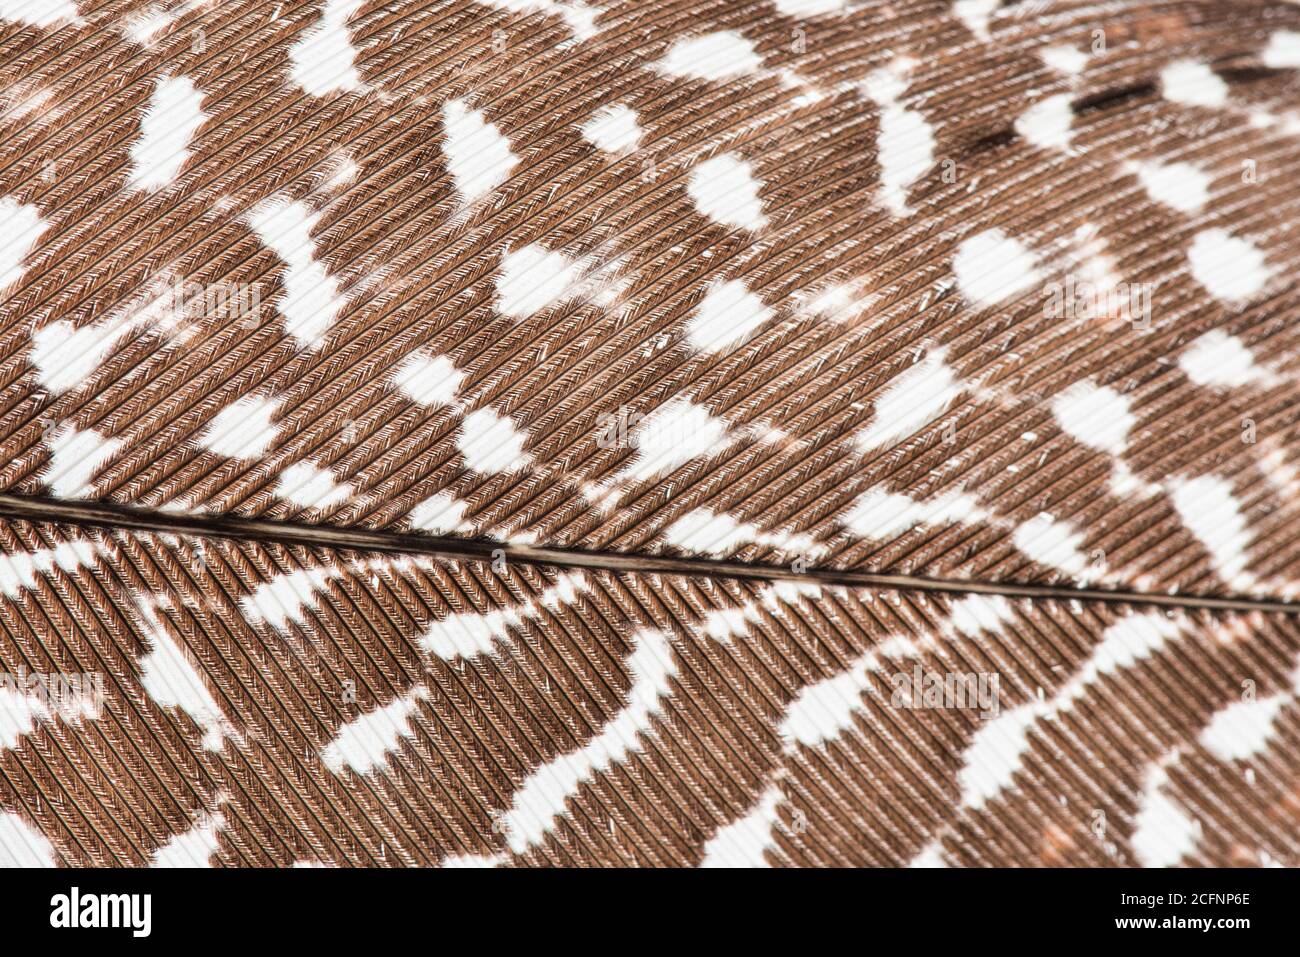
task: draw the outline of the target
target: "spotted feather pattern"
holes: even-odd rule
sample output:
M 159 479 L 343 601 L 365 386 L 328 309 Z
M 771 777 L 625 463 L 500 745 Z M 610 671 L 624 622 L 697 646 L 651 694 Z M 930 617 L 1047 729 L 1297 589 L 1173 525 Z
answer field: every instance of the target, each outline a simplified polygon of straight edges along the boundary
M 1154 0 L 1138 3 L 826 0 L 64 0 L 0 3 L 0 498 L 29 510 L 0 524 L 0 863 L 27 865 L 1112 866 L 1295 865 L 1300 850 L 1300 285 L 1300 6 L 1281 0 Z M 185 534 L 75 517 L 78 502 L 195 523 Z M 403 553 L 341 547 L 336 529 L 428 537 Z M 219 531 L 233 519 L 300 530 L 297 539 Z M 838 583 L 837 573 L 914 576 L 904 587 Z M 518 560 L 531 548 L 571 550 L 586 564 Z M 979 585 L 970 595 L 923 587 L 933 579 Z M 486 544 L 481 560 L 450 554 L 461 539 Z M 1255 610 L 1207 607 L 1216 599 L 1253 599 Z

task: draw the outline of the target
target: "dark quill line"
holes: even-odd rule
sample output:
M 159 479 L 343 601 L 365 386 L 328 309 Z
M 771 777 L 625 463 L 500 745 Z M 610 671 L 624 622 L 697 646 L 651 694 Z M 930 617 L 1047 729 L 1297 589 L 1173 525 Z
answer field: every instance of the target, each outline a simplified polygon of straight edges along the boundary
M 1115 604 L 1300 615 L 1300 604 L 1277 599 L 1222 596 L 1176 595 L 1054 585 L 1020 584 L 809 567 L 799 572 L 788 566 L 681 557 L 548 547 L 327 525 L 323 526 L 248 518 L 163 512 L 101 502 L 67 501 L 0 493 L 0 517 L 30 521 L 124 529 L 143 532 L 249 540 L 257 542 L 492 561 L 499 558 L 512 562 L 628 573 L 694 575 L 764 581 L 790 581 L 887 590 L 996 595 L 1011 598 L 1091 601 Z

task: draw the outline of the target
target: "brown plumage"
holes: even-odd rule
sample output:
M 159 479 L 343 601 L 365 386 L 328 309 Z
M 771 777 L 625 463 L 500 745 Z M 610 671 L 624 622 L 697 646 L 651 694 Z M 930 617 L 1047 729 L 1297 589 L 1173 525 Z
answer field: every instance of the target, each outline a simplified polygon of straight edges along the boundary
M 1294 864 L 1297 853 L 1300 523 L 1297 159 L 1300 154 L 1300 8 L 1284 1 L 1139 3 L 1102 21 L 1088 4 L 804 0 L 499 4 L 453 0 L 64 0 L 0 17 L 0 582 L 0 664 L 10 719 L 0 718 L 0 858 L 25 863 L 768 865 Z

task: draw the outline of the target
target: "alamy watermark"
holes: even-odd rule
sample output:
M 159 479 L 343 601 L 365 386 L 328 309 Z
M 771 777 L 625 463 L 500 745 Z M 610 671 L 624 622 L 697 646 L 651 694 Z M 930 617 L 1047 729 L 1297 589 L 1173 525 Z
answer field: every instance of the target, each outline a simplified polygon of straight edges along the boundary
M 942 672 L 924 669 L 917 663 L 910 672 L 895 673 L 890 678 L 891 692 L 890 707 L 912 709 L 955 709 L 978 710 L 982 719 L 995 718 L 999 713 L 999 675 L 995 673 Z
M 51 927 L 57 929 L 107 929 L 118 928 L 130 930 L 134 938 L 148 938 L 151 933 L 152 894 L 147 893 L 104 893 L 82 892 L 78 886 L 72 886 L 68 892 L 53 895 L 50 900 L 51 911 L 49 921 Z
M 261 304 L 260 283 L 201 283 L 177 277 L 163 285 L 153 303 L 174 314 L 193 319 L 206 318 L 249 319 L 260 315 Z
M 69 717 L 98 717 L 105 698 L 105 681 L 103 673 L 60 673 L 30 672 L 20 668 L 16 673 L 0 673 L 0 691 L 10 696 L 9 701 L 22 700 L 22 708 L 29 708 L 33 703 L 49 713 Z
M 1048 318 L 1088 320 L 1095 319 L 1112 319 L 1130 323 L 1137 329 L 1144 330 L 1150 328 L 1152 313 L 1152 301 L 1155 284 L 1150 282 L 1134 283 L 1120 282 L 1111 284 L 1076 278 L 1073 274 L 1067 274 L 1063 283 L 1054 282 L 1044 285 L 1044 316 Z
M 619 411 L 602 414 L 598 420 L 597 445 L 603 449 L 639 449 L 649 452 L 669 452 L 676 447 L 693 447 L 702 437 L 713 438 L 718 425 L 706 418 L 638 413 L 625 406 L 620 406 Z

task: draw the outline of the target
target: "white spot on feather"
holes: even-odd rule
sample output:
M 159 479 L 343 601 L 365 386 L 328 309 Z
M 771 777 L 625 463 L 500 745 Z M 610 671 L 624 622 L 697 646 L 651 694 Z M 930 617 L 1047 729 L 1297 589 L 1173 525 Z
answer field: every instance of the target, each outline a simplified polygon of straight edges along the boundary
M 459 612 L 430 623 L 419 640 L 420 647 L 445 661 L 494 653 L 497 641 L 507 642 L 510 628 L 520 628 L 525 622 L 540 618 L 544 611 L 554 612 L 573 603 L 590 588 L 585 575 L 579 572 L 560 575 L 554 585 L 545 589 L 535 602 L 503 607 L 486 612 Z
M 582 274 L 582 265 L 559 252 L 549 251 L 535 243 L 504 253 L 496 281 L 499 311 L 508 316 L 518 319 L 526 318 L 554 304 L 575 291 Z
M 586 123 L 581 127 L 583 137 L 599 149 L 612 154 L 619 154 L 633 150 L 637 147 L 642 135 L 635 112 L 624 104 L 616 104 L 602 108 Z
M 1071 139 L 1073 122 L 1072 97 L 1068 94 L 1058 94 L 1044 99 L 1034 104 L 1017 118 L 1015 125 L 1016 132 L 1030 143 L 1042 149 L 1067 150 Z
M 1226 230 L 1217 227 L 1203 230 L 1196 234 L 1187 254 L 1193 277 L 1217 299 L 1233 305 L 1240 304 L 1252 298 L 1262 290 L 1270 278 L 1271 272 L 1261 251 L 1251 241 L 1230 235 Z
M 347 766 L 363 776 L 387 764 L 388 755 L 399 748 L 403 740 L 415 737 L 414 720 L 418 714 L 420 702 L 428 695 L 423 687 L 418 687 L 387 704 L 362 714 L 342 726 L 333 739 L 321 750 L 321 760 L 330 771 L 340 775 Z
M 457 189 L 466 204 L 473 204 L 505 182 L 518 161 L 511 150 L 509 141 L 486 117 L 482 110 L 473 108 L 464 100 L 454 99 L 444 104 L 443 113 L 445 136 L 443 147 L 449 171 Z
M 1098 569 L 1090 567 L 1086 556 L 1082 553 L 1083 535 L 1065 521 L 1056 519 L 1048 513 L 1041 513 L 1017 527 L 1013 534 L 1014 545 L 1029 557 L 1040 564 L 1059 569 L 1083 583 L 1097 575 Z
M 823 317 L 838 321 L 849 318 L 863 304 L 859 301 L 856 289 L 849 284 L 835 283 L 812 295 L 800 294 L 800 303 L 798 307 L 801 314 L 810 317 Z
M 445 493 L 438 493 L 416 505 L 412 510 L 410 517 L 411 525 L 413 529 L 435 533 L 442 533 L 460 531 L 468 531 L 469 527 L 464 520 L 467 504 Z
M 491 409 L 484 407 L 465 416 L 456 444 L 464 459 L 467 467 L 476 472 L 491 474 L 515 471 L 527 466 L 532 459 L 524 450 L 525 434 L 519 431 L 509 417 L 499 415 Z
M 17 83 L 0 92 L 0 123 L 18 120 L 31 115 L 37 123 L 47 123 L 57 118 L 61 112 L 59 107 L 49 105 L 54 96 L 50 90 L 32 83 Z
M 1261 53 L 1262 62 L 1267 67 L 1275 69 L 1300 68 L 1300 32 L 1288 30 L 1278 30 L 1271 35 L 1268 44 Z
M 57 699 L 41 692 L 26 693 L 0 684 L 0 750 L 16 748 L 21 738 L 32 733 L 38 725 L 53 723 L 60 718 L 77 724 L 84 719 L 93 719 L 99 717 L 100 703 L 93 693 L 83 693 L 76 697 L 63 693 Z
M 320 468 L 307 460 L 293 464 L 282 471 L 275 491 L 276 495 L 301 508 L 327 510 L 343 502 L 355 493 L 351 484 L 338 482 L 329 470 Z
M 508 637 L 510 628 L 517 628 L 523 624 L 523 620 L 514 608 L 504 608 L 489 612 L 469 612 L 452 614 L 431 624 L 420 639 L 420 647 L 445 661 L 493 653 L 495 640 L 504 640 Z
M 958 782 L 961 792 L 961 804 L 965 807 L 978 809 L 1009 785 L 1022 764 L 1024 755 L 1031 745 L 1028 734 L 1042 712 L 1042 706 L 1035 701 L 1001 713 L 996 718 L 983 722 L 979 727 L 965 752 L 963 766 L 958 774 Z
M 1101 640 L 1076 674 L 1048 701 L 1033 701 L 1006 712 L 980 727 L 967 750 L 959 777 L 963 805 L 978 809 L 1010 785 L 1030 746 L 1028 734 L 1036 722 L 1058 714 L 1084 695 L 1098 678 L 1133 666 L 1162 648 L 1166 639 L 1180 632 L 1179 625 L 1160 613 L 1130 615 L 1117 621 L 1106 629 Z
M 1253 109 L 1249 114 L 1248 118 L 1251 126 L 1257 129 L 1272 129 L 1276 127 L 1283 136 L 1300 137 L 1300 113 L 1293 110 L 1279 114 L 1262 109 Z
M 914 64 L 910 59 L 899 57 L 887 67 L 872 74 L 859 88 L 879 105 L 881 112 L 877 142 L 878 160 L 881 166 L 881 186 L 885 204 L 896 216 L 906 216 L 910 211 L 907 204 L 907 189 L 933 165 L 934 136 L 930 125 L 922 114 L 903 105 L 899 101 L 905 89 L 905 78 Z
M 1226 83 L 1205 64 L 1189 60 L 1180 60 L 1165 66 L 1160 75 L 1163 95 L 1168 100 L 1189 106 L 1222 107 L 1227 103 L 1229 91 Z
M 434 356 L 421 349 L 405 358 L 392 377 L 392 383 L 404 396 L 425 406 L 454 405 L 465 376 L 455 366 L 449 357 L 440 355 Z
M 38 208 L 30 204 L 22 204 L 8 196 L 0 196 L 0 290 L 18 281 L 25 272 L 23 263 L 49 225 L 42 218 Z
M 39 27 L 52 27 L 64 24 L 81 22 L 78 9 L 74 0 L 0 0 L 0 21 L 23 23 Z
M 246 396 L 225 407 L 214 418 L 199 440 L 200 444 L 215 453 L 237 459 L 257 459 L 275 442 L 278 430 L 273 421 L 278 408 L 275 401 L 255 396 Z
M 142 328 L 151 328 L 174 334 L 184 330 L 184 314 L 176 308 L 174 289 L 165 287 L 161 293 L 145 297 L 140 302 L 115 311 L 99 322 L 77 327 L 67 320 L 57 320 L 33 332 L 30 360 L 34 366 L 37 380 L 46 388 L 57 394 L 88 385 L 94 374 L 119 340 L 131 331 Z
M 140 46 L 149 47 L 158 34 L 178 20 L 178 12 L 164 10 L 153 4 L 143 10 L 129 15 L 125 18 L 121 26 L 122 34 Z
M 1062 430 L 1081 443 L 1103 452 L 1118 456 L 1123 454 L 1126 448 L 1128 434 L 1136 421 L 1128 398 L 1107 386 L 1099 386 L 1090 381 L 1081 381 L 1073 384 L 1053 398 L 1052 411 Z
M 923 847 L 907 865 L 911 869 L 946 868 L 948 865 L 944 857 L 942 842 L 936 839 Z
M 57 569 L 69 574 L 82 567 L 92 567 L 100 553 L 100 548 L 87 540 L 73 540 L 53 547 L 27 551 L 0 553 L 0 594 L 12 599 L 18 597 L 22 591 L 35 587 L 41 575 L 47 575 Z
M 1049 68 L 1057 72 L 1072 78 L 1076 77 L 1083 72 L 1089 59 L 1089 55 L 1073 47 L 1062 45 L 1058 45 L 1044 48 L 1038 51 L 1040 57 Z
M 617 475 L 616 482 L 638 482 L 674 470 L 691 459 L 716 453 L 725 447 L 728 429 L 725 421 L 712 415 L 707 408 L 685 399 L 676 399 L 656 410 L 639 422 L 632 431 L 631 439 L 637 450 L 634 460 Z
M 983 633 L 1000 634 L 1004 631 L 1004 625 L 1016 619 L 1015 611 L 1010 602 L 1003 596 L 972 593 L 952 602 L 949 611 L 949 619 L 953 628 L 958 632 L 969 637 L 975 637 Z
M 1122 498 L 1133 496 L 1147 497 L 1156 494 L 1160 491 L 1160 487 L 1141 478 L 1122 459 L 1115 459 L 1112 463 L 1112 470 L 1108 482 L 1112 494 Z
M 820 597 L 822 593 L 822 587 L 814 582 L 778 581 L 762 591 L 757 598 L 758 604 L 774 614 L 784 614 L 784 605 L 796 605 L 806 599 L 811 600 Z
M 51 455 L 50 462 L 40 479 L 46 483 L 56 498 L 84 498 L 92 496 L 94 475 L 121 447 L 121 441 L 103 436 L 92 430 L 78 430 L 69 425 L 62 425 L 48 439 Z
M 950 491 L 928 500 L 918 500 L 901 493 L 893 493 L 881 488 L 872 488 L 860 495 L 843 517 L 843 524 L 856 535 L 866 538 L 880 540 L 891 539 L 920 526 L 977 521 L 985 517 L 984 511 L 970 494 L 960 491 Z
M 1166 164 L 1148 160 L 1138 160 L 1129 164 L 1128 169 L 1135 174 L 1146 191 L 1152 199 L 1180 212 L 1190 214 L 1203 208 L 1209 197 L 1210 175 L 1186 162 L 1177 162 Z
M 1198 385 L 1217 387 L 1237 387 L 1266 380 L 1268 376 L 1256 365 L 1253 353 L 1238 338 L 1216 329 L 1208 332 L 1197 338 L 1180 356 L 1179 365 L 1187 376 Z
M 722 641 L 749 633 L 749 625 L 760 621 L 760 607 L 774 614 L 784 614 L 784 605 L 796 605 L 805 599 L 815 599 L 821 595 L 821 587 L 815 583 L 780 581 L 762 589 L 754 598 L 737 607 L 712 610 L 706 613 L 701 623 L 701 630 L 713 640 Z
M 1266 749 L 1274 732 L 1277 716 L 1290 697 L 1286 694 L 1277 694 L 1255 700 L 1234 702 L 1216 713 L 1199 737 L 1200 744 L 1221 761 L 1245 760 Z
M 364 0 L 326 0 L 319 22 L 303 34 L 290 50 L 291 69 L 290 76 L 294 82 L 308 93 L 315 96 L 325 96 L 335 92 L 359 91 L 365 87 L 355 64 L 356 52 L 346 23 L 361 9 Z
M 588 40 L 596 36 L 601 31 L 596 22 L 598 14 L 603 12 L 603 8 L 588 6 L 578 0 L 568 0 L 568 2 L 552 4 L 552 9 L 556 10 L 578 40 Z
M 1006 235 L 1001 229 L 993 228 L 962 240 L 954 259 L 954 269 L 959 287 L 966 298 L 977 306 L 992 306 L 1025 292 L 1040 283 L 1042 278 L 1037 258 L 1022 242 Z
M 578 40 L 583 40 L 593 38 L 599 31 L 595 24 L 596 15 L 600 12 L 600 8 L 591 8 L 576 0 L 567 0 L 563 3 L 556 0 L 481 0 L 487 5 L 514 13 L 542 13 L 560 16 Z
M 1082 697 L 1097 681 L 1132 667 L 1149 658 L 1163 648 L 1168 640 L 1179 634 L 1182 628 L 1179 621 L 1159 611 L 1129 614 L 1118 619 L 1104 630 L 1100 641 L 1092 649 L 1088 658 L 1079 669 L 1055 695 L 1053 708 L 1060 708 Z
M 799 746 L 814 748 L 843 735 L 854 727 L 853 715 L 862 708 L 862 696 L 871 686 L 871 675 L 880 672 L 886 659 L 915 657 L 919 645 L 907 638 L 896 636 L 888 638 L 854 660 L 848 668 L 832 676 L 804 686 L 788 706 L 778 729 L 786 755 L 793 754 Z
M 173 639 L 155 611 L 152 603 L 142 603 L 140 609 L 144 624 L 143 636 L 150 650 L 138 663 L 141 687 L 160 708 L 179 708 L 197 724 L 203 733 L 202 746 L 209 750 L 220 750 L 226 737 L 233 735 L 233 727 L 221 710 L 189 652 Z
M 240 599 L 240 604 L 246 619 L 253 624 L 267 623 L 280 632 L 288 631 L 290 623 L 303 624 L 307 621 L 307 612 L 316 605 L 319 593 L 325 589 L 330 581 L 342 576 L 342 570 L 334 567 L 315 567 L 276 575 L 269 581 L 261 584 L 251 593 Z
M 654 736 L 654 723 L 661 713 L 662 699 L 671 692 L 671 680 L 675 673 L 672 647 L 667 633 L 643 629 L 630 639 L 634 649 L 623 665 L 631 680 L 626 706 L 598 735 L 577 751 L 561 755 L 530 773 L 514 795 L 510 810 L 499 819 L 508 844 L 513 852 L 521 853 L 540 842 L 551 829 L 556 818 L 565 812 L 568 800 L 584 783 L 641 750 L 641 738 Z
M 209 814 L 203 813 L 187 831 L 174 836 L 154 853 L 150 867 L 159 868 L 205 868 L 210 866 L 210 857 L 219 850 L 219 833 L 226 824 L 223 815 L 219 813 Z
M 262 243 L 275 252 L 286 266 L 282 279 L 284 294 L 275 305 L 285 320 L 286 331 L 302 348 L 317 349 L 322 345 L 326 334 L 345 305 L 347 299 L 340 293 L 337 281 L 315 257 L 316 245 L 311 235 L 319 220 L 319 213 L 314 213 L 302 202 L 275 197 L 260 204 L 248 214 L 247 221 Z
M 759 620 L 757 608 L 747 602 L 744 606 L 737 608 L 714 609 L 706 613 L 702 622 L 702 630 L 707 636 L 716 641 L 727 641 L 732 638 L 749 634 L 749 625 Z
M 987 41 L 990 35 L 989 28 L 992 15 L 998 8 L 1000 0 L 957 0 L 953 5 L 953 12 L 977 38 Z
M 777 809 L 785 798 L 779 787 L 774 784 L 768 786 L 760 795 L 753 807 L 738 819 L 720 828 L 704 846 L 700 868 L 757 868 L 768 866 L 763 852 L 770 846 L 771 831 L 779 821 Z
M 666 542 L 685 551 L 723 555 L 746 543 L 766 545 L 782 551 L 805 556 L 816 554 L 824 549 L 808 536 L 778 532 L 772 533 L 765 532 L 753 524 L 740 522 L 730 515 L 700 508 L 691 511 L 670 525 L 663 533 Z
M 868 427 L 854 436 L 854 442 L 861 451 L 866 452 L 895 443 L 912 435 L 939 417 L 961 393 L 961 386 L 953 371 L 946 362 L 947 348 L 936 348 L 893 380 L 874 403 L 875 416 Z
M 203 97 L 187 76 L 159 78 L 142 119 L 140 136 L 131 147 L 132 167 L 128 177 L 130 184 L 136 189 L 154 191 L 167 187 L 176 180 L 182 167 L 192 154 L 190 143 L 208 117 L 202 110 Z
M 723 225 L 755 231 L 768 224 L 759 195 L 759 186 L 749 162 L 731 153 L 722 153 L 703 162 L 692 169 L 688 178 L 687 191 L 699 211 L 705 216 Z
M 668 50 L 659 64 L 661 70 L 671 75 L 685 78 L 705 80 L 724 80 L 758 70 L 762 65 L 762 60 L 751 42 L 737 31 L 721 31 L 677 40 Z
M 795 18 L 800 18 L 825 15 L 839 12 L 845 9 L 848 0 L 775 0 L 776 9 L 781 14 Z
M 853 726 L 853 715 L 861 706 L 861 696 L 870 686 L 869 674 L 877 667 L 874 656 L 869 655 L 841 673 L 805 686 L 790 704 L 780 724 L 778 733 L 788 746 L 797 743 L 810 748 L 837 737 Z
M 1183 523 L 1203 545 L 1209 554 L 1214 568 L 1224 581 L 1235 588 L 1247 589 L 1253 586 L 1255 579 L 1246 570 L 1249 561 L 1248 549 L 1253 537 L 1229 482 L 1215 475 L 1203 475 L 1192 479 L 1176 479 L 1169 483 L 1169 493 Z
M 0 869 L 21 868 L 51 868 L 56 867 L 53 848 L 47 837 L 16 812 L 0 811 Z M 4 16 L 3 6 L 0 6 L 0 17 Z
M 772 318 L 772 310 L 740 280 L 730 280 L 711 285 L 687 322 L 687 336 L 692 346 L 701 351 L 717 352 L 746 340 L 760 327 Z
M 1168 776 L 1161 763 L 1154 763 L 1147 772 L 1134 823 L 1134 832 L 1131 838 L 1131 847 L 1141 866 L 1150 868 L 1175 866 L 1196 847 L 1198 833 L 1196 825 L 1174 801 L 1164 793 L 1163 788 L 1168 782 Z

